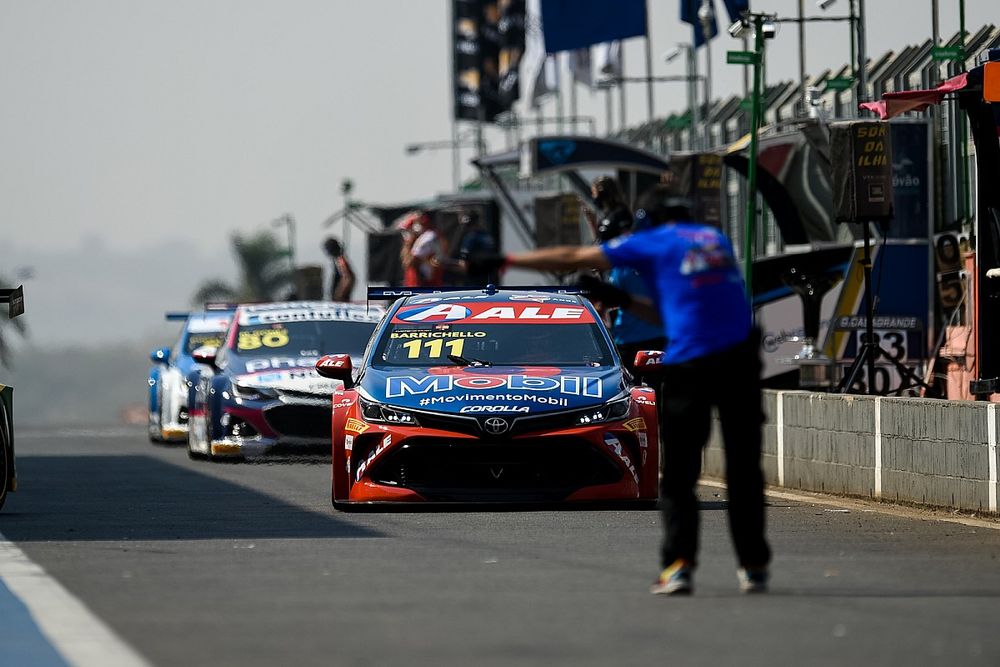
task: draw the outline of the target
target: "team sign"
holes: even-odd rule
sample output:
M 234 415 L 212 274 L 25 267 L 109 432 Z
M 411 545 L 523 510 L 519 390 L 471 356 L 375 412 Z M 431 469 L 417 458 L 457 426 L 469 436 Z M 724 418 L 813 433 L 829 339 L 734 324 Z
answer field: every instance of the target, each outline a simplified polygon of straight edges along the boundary
M 441 303 L 430 305 L 402 307 L 393 318 L 393 323 L 437 323 L 441 322 L 477 324 L 545 323 L 552 324 L 568 324 L 593 323 L 594 320 L 589 310 L 581 306 L 566 306 L 550 303 L 534 304 L 530 303 L 492 302 L 463 304 Z
M 598 398 L 602 398 L 602 386 L 600 378 L 570 375 L 564 375 L 557 377 L 544 377 L 524 375 L 493 375 L 475 376 L 429 375 L 424 377 L 394 376 L 386 378 L 386 395 L 388 399 L 411 395 L 448 392 L 461 389 L 489 391 L 501 389 L 513 391 L 556 391 L 562 394 Z

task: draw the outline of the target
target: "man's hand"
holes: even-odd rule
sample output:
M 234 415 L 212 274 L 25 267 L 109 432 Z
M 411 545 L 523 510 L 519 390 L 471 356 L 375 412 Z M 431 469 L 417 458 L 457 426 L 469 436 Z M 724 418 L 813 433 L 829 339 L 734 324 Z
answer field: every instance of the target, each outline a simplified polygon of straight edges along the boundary
M 494 253 L 471 253 L 466 260 L 467 273 L 483 275 L 484 274 L 491 274 L 502 271 L 508 263 L 505 255 Z
M 607 307 L 617 307 L 625 309 L 631 305 L 633 300 L 631 295 L 626 291 L 609 284 L 590 274 L 582 274 L 577 281 L 577 285 L 584 290 L 592 301 L 598 301 Z

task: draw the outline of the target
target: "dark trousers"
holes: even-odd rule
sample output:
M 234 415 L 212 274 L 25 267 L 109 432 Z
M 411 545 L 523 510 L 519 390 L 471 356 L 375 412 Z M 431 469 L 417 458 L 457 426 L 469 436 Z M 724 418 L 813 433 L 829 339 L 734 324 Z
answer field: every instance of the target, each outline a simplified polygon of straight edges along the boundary
M 698 547 L 698 505 L 695 490 L 701 472 L 702 452 L 710 434 L 712 406 L 718 409 L 725 449 L 729 526 L 740 566 L 764 566 L 770 561 L 771 552 L 765 538 L 764 481 L 760 465 L 762 414 L 760 381 L 759 334 L 753 333 L 747 341 L 729 349 L 680 364 L 666 366 L 662 385 L 663 404 L 660 433 L 663 445 L 663 475 L 661 481 L 661 504 L 665 533 L 661 556 L 664 568 L 679 558 L 695 563 Z

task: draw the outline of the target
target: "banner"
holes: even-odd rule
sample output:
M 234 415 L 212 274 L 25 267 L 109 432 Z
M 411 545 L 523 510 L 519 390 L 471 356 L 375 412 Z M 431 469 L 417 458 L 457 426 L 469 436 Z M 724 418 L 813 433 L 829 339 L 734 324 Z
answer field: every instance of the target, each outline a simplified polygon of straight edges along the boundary
M 830 140 L 831 178 L 833 189 L 834 222 L 862 223 L 891 220 L 893 216 L 892 146 L 888 123 L 877 121 L 849 121 L 830 124 Z
M 499 35 L 500 41 L 499 64 L 499 104 L 507 111 L 520 96 L 520 82 L 519 71 L 525 48 L 525 0 L 499 0 Z
M 478 0 L 453 0 L 453 58 L 454 80 L 454 119 L 475 120 L 479 119 L 480 97 L 479 93 L 480 81 L 479 4 Z
M 535 242 L 537 248 L 561 245 L 577 245 L 581 243 L 581 204 L 579 199 L 576 195 L 568 194 L 563 194 L 550 197 L 536 197 L 534 201 L 535 219 Z
M 675 154 L 670 161 L 670 169 L 677 177 L 676 190 L 693 201 L 695 205 L 696 219 L 721 229 L 722 222 L 721 207 L 723 157 L 716 153 L 694 153 L 692 154 Z
M 500 55 L 501 49 L 500 12 L 497 0 L 453 0 L 453 53 L 455 120 L 468 120 L 492 121 L 498 114 L 510 108 L 510 104 L 502 103 L 500 88 Z M 508 58 L 513 57 L 513 46 L 508 53 Z M 512 34 L 511 39 L 516 41 L 516 36 Z
M 547 53 L 575 50 L 604 42 L 645 35 L 647 31 L 646 0 L 541 0 L 542 21 L 545 27 L 545 49 Z
M 929 156 L 929 131 L 927 121 L 922 120 L 915 122 L 894 122 L 889 124 L 892 147 L 892 188 L 894 217 L 887 233 L 890 238 L 911 238 L 926 239 L 931 234 L 930 187 L 932 180 Z

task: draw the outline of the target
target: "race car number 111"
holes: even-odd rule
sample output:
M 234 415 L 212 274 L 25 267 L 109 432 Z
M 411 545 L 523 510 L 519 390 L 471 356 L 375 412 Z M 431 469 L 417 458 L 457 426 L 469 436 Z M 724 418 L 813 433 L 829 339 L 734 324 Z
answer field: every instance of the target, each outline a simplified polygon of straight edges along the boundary
M 414 340 L 407 342 L 402 345 L 407 351 L 407 357 L 410 359 L 416 359 L 420 357 L 421 349 L 426 349 L 428 358 L 434 359 L 441 358 L 446 347 L 448 349 L 447 354 L 461 356 L 464 348 L 464 339 L 461 338 L 445 341 L 441 339 L 423 340 Z

